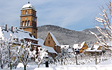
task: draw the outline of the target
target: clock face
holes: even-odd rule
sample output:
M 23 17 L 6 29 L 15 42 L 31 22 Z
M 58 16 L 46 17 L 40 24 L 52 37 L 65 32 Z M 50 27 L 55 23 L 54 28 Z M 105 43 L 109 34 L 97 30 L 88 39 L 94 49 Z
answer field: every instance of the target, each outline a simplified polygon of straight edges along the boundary
M 24 19 L 27 20 L 27 18 Z

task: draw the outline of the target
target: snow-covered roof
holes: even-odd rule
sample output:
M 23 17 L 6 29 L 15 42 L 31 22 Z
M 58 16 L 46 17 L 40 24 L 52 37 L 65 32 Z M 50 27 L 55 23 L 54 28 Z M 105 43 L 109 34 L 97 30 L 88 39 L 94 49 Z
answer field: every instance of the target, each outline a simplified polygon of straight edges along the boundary
M 68 51 L 70 53 L 74 52 L 73 51 L 72 48 L 69 48 Z
M 36 39 L 32 36 L 31 38 L 30 34 L 32 33 L 18 29 L 16 29 L 14 28 L 12 32 L 11 29 L 4 30 L 6 29 L 4 27 L 0 27 L 0 38 L 4 39 L 8 39 L 12 37 L 12 38 L 16 38 L 20 40 L 23 39 L 28 38 L 26 39 L 36 40 L 38 39 Z
M 73 47 L 75 49 L 81 49 L 84 45 L 86 42 L 85 41 L 80 44 L 74 44 Z
M 102 52 L 102 50 L 86 50 L 86 52 Z
M 61 45 L 61 48 L 65 48 L 68 49 L 69 47 L 69 45 Z
M 94 50 L 98 50 L 99 47 L 101 47 L 97 44 L 94 44 L 93 48 Z
M 60 46 L 59 42 L 57 40 L 54 35 L 50 32 L 49 32 L 53 39 L 56 45 L 56 46 Z
M 43 44 L 41 48 L 48 50 L 48 52 L 52 53 L 56 53 L 57 55 L 57 52 L 51 47 L 45 46 Z
M 86 41 L 82 42 L 80 48 L 82 48 L 86 42 L 84 42 Z
M 35 10 L 34 6 L 32 6 L 32 5 L 28 3 L 29 4 L 25 4 L 22 8 L 23 10 L 26 9 L 31 9 Z
M 39 38 L 37 39 L 38 41 L 38 45 L 43 45 L 44 41 L 45 40 Z
M 79 44 L 74 44 L 73 47 L 74 49 L 78 49 L 79 48 Z
M 37 39 L 38 41 L 38 45 L 42 45 L 41 46 L 40 48 L 48 50 L 48 52 L 52 53 L 56 53 L 57 55 L 57 52 L 51 47 L 50 47 L 43 45 L 44 41 L 44 40 L 39 38 Z

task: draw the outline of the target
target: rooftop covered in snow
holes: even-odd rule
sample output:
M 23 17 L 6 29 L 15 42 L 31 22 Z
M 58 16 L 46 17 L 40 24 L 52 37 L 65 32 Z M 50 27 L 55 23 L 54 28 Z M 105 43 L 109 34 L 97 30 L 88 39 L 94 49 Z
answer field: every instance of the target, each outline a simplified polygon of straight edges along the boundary
M 53 39 L 56 45 L 56 46 L 60 46 L 59 42 L 57 40 L 54 35 L 50 32 L 49 32 Z
M 34 6 L 31 5 L 29 1 L 27 5 L 26 3 L 22 8 L 22 10 L 31 9 L 35 10 L 36 11 L 34 7 Z
M 0 27 L 0 38 L 4 39 L 2 40 L 7 39 L 8 41 L 9 38 L 21 40 L 26 38 L 29 39 L 34 40 L 38 40 L 34 38 L 31 34 L 32 33 L 19 29 L 18 30 L 15 26 L 15 28 L 11 27 L 11 28 L 4 27 Z

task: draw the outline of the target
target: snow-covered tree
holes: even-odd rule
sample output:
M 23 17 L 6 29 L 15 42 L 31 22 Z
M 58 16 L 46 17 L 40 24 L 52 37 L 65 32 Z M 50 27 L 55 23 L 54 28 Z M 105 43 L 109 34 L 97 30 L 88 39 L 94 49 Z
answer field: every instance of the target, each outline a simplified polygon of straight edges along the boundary
M 45 61 L 45 57 L 48 57 L 48 53 L 46 49 L 42 49 L 41 47 L 38 47 L 38 55 L 36 49 L 35 49 L 29 53 L 31 54 L 29 55 L 33 55 L 30 57 L 33 57 L 35 62 L 38 66 L 39 67 L 41 63 L 43 63 Z
M 17 53 L 19 60 L 20 58 L 20 62 L 22 62 L 24 66 L 24 70 L 26 70 L 26 67 L 30 60 L 31 60 L 30 51 L 31 47 L 31 43 L 29 42 L 23 41 L 25 42 L 21 43 L 21 46 L 18 46 L 16 52 L 17 50 L 18 55 Z
M 8 58 L 8 50 L 5 42 L 1 39 L 0 42 L 0 63 L 2 70 L 4 66 L 7 62 Z
M 16 67 L 17 65 L 19 60 L 18 59 L 17 52 L 16 51 L 16 47 L 12 47 L 12 39 L 11 38 L 7 40 L 6 39 L 4 40 L 1 39 L 0 42 L 0 55 L 1 59 L 0 57 L 1 64 L 1 68 L 5 67 L 3 66 L 7 64 L 9 65 L 7 66 L 11 68 L 9 69 L 12 70 L 13 67 L 17 68 Z
M 112 43 L 111 45 L 107 44 L 110 42 L 111 44 L 112 40 L 112 22 L 111 24 L 112 13 L 111 8 L 112 10 L 111 2 L 110 0 L 108 4 L 106 4 L 106 7 L 102 7 L 101 10 L 101 12 L 98 17 L 95 18 L 95 20 L 99 23 L 95 25 L 97 26 L 95 26 L 97 29 L 106 39 L 102 38 L 104 37 L 99 37 L 94 33 L 90 31 L 92 34 L 96 36 L 100 44 L 104 46 L 109 46 L 107 45 L 112 46 Z M 106 29 L 105 30 L 105 32 L 101 29 L 102 28 Z M 100 25 L 99 26 L 99 24 L 100 24 Z
M 58 54 L 55 58 L 57 63 L 60 63 L 61 65 L 65 64 L 63 65 L 68 64 L 72 63 L 73 64 L 72 62 L 74 62 L 75 57 L 74 53 L 69 53 L 68 49 L 69 49 L 71 48 L 64 47 L 62 48 L 61 49 L 61 53 Z

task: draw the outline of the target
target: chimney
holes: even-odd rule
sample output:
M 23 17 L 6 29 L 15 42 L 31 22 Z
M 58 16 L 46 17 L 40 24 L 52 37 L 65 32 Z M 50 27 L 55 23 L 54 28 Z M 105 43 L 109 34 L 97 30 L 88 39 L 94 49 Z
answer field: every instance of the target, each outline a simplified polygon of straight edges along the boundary
M 13 26 L 11 26 L 11 30 L 13 33 Z
M 7 30 L 7 24 L 5 24 L 5 30 Z

